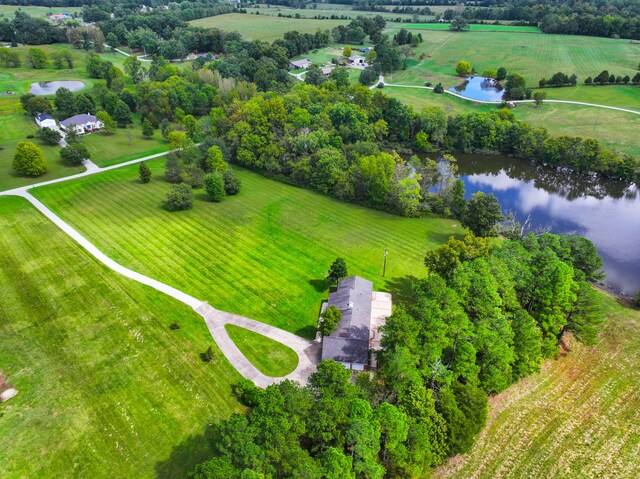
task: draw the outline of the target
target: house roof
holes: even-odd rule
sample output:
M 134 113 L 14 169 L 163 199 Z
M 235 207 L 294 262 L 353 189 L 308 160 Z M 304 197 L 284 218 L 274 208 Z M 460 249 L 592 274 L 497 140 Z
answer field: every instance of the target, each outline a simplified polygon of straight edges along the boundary
M 373 287 L 371 282 L 357 276 L 353 276 L 339 281 L 337 290 L 329 295 L 328 305 L 337 307 L 342 313 L 342 317 L 335 332 L 323 338 L 322 360 L 331 359 L 341 362 L 367 364 L 368 359 Z
M 352 61 L 352 62 L 356 61 L 360 59 L 365 60 L 365 57 L 358 55 L 355 55 L 348 57 L 348 60 Z
M 290 64 L 295 66 L 296 67 L 300 68 L 305 67 L 310 65 L 310 61 L 307 59 L 300 59 L 302 60 L 290 61 Z
M 39 114 L 35 116 L 36 120 L 36 121 L 41 122 L 45 120 L 54 120 L 52 119 L 54 118 L 47 114 Z
M 74 116 L 60 122 L 63 126 L 78 125 L 82 125 L 91 122 L 95 122 L 98 120 L 95 116 L 88 114 L 79 114 Z

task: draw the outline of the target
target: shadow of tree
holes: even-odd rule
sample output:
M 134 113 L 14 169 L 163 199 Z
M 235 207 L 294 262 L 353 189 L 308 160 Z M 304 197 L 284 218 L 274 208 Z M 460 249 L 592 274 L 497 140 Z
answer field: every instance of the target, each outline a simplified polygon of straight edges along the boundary
M 327 279 L 312 279 L 308 281 L 308 284 L 314 288 L 317 292 L 323 292 L 327 290 L 329 286 L 326 280 Z
M 179 444 L 175 446 L 166 460 L 158 462 L 155 466 L 155 471 L 157 479 L 178 478 L 187 477 L 194 469 L 196 465 L 209 459 L 212 457 L 212 450 L 206 435 L 206 427 L 203 433 L 190 436 Z
M 407 275 L 407 276 L 391 278 L 385 281 L 385 290 L 391 293 L 393 297 L 393 303 L 396 304 L 401 303 L 405 305 L 411 305 L 413 301 L 413 283 L 419 279 L 415 276 Z

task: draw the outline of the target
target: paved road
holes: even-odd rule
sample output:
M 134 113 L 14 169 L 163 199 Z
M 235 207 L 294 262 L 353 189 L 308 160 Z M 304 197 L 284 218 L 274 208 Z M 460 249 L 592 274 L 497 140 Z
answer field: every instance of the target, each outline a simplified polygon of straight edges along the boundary
M 316 368 L 320 353 L 319 344 L 305 339 L 283 330 L 248 318 L 215 309 L 205 302 L 166 284 L 124 267 L 107 256 L 69 224 L 64 221 L 30 193 L 29 189 L 50 184 L 58 183 L 95 174 L 152 159 L 167 154 L 161 153 L 105 168 L 100 168 L 88 160 L 85 161 L 86 171 L 80 174 L 1 192 L 0 196 L 18 196 L 24 198 L 94 257 L 111 269 L 124 276 L 170 296 L 187 305 L 197 312 L 205 321 L 213 338 L 220 349 L 230 362 L 242 376 L 253 381 L 257 386 L 262 387 L 288 379 L 294 380 L 304 384 Z M 232 324 L 266 336 L 291 348 L 298 356 L 298 364 L 295 370 L 285 377 L 275 378 L 264 375 L 241 353 L 224 328 L 225 324 Z

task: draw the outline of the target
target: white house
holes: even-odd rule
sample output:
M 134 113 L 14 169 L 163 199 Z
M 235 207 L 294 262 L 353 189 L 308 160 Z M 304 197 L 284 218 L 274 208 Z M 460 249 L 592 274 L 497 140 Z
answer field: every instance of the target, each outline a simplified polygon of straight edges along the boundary
M 348 56 L 348 60 L 351 65 L 356 67 L 365 68 L 368 66 L 365 57 L 358 55 L 354 55 L 349 57 Z
M 92 115 L 88 113 L 86 114 L 82 114 L 76 115 L 60 122 L 64 130 L 68 132 L 75 131 L 75 133 L 80 135 L 99 130 L 104 126 L 102 122 Z
M 53 119 L 50 115 L 46 114 L 38 114 L 35 118 L 36 123 L 41 127 L 39 128 L 46 128 L 57 129 L 57 125 L 55 119 Z

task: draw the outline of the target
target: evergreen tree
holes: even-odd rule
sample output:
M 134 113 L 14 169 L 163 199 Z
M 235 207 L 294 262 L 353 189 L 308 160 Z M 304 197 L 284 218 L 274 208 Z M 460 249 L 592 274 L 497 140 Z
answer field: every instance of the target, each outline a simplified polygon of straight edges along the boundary
M 327 274 L 327 282 L 331 285 L 336 284 L 339 280 L 348 276 L 347 266 L 345 261 L 339 257 L 332 264 Z
M 149 183 L 151 179 L 152 175 L 152 172 L 144 162 L 139 163 L 139 173 L 140 181 L 143 183 Z
M 165 171 L 165 176 L 168 182 L 173 183 L 178 183 L 182 182 L 182 166 L 179 158 L 176 153 L 171 152 L 167 156 Z
M 166 203 L 167 207 L 170 211 L 178 211 L 191 209 L 193 205 L 193 192 L 191 187 L 186 184 L 182 183 L 172 185 L 167 195 Z
M 149 139 L 153 136 L 154 132 L 154 130 L 153 126 L 149 121 L 148 119 L 145 119 L 142 124 L 142 132 L 143 136 L 147 139 Z
M 225 194 L 229 196 L 239 193 L 241 186 L 241 182 L 234 172 L 231 170 L 226 170 L 223 174 Z

